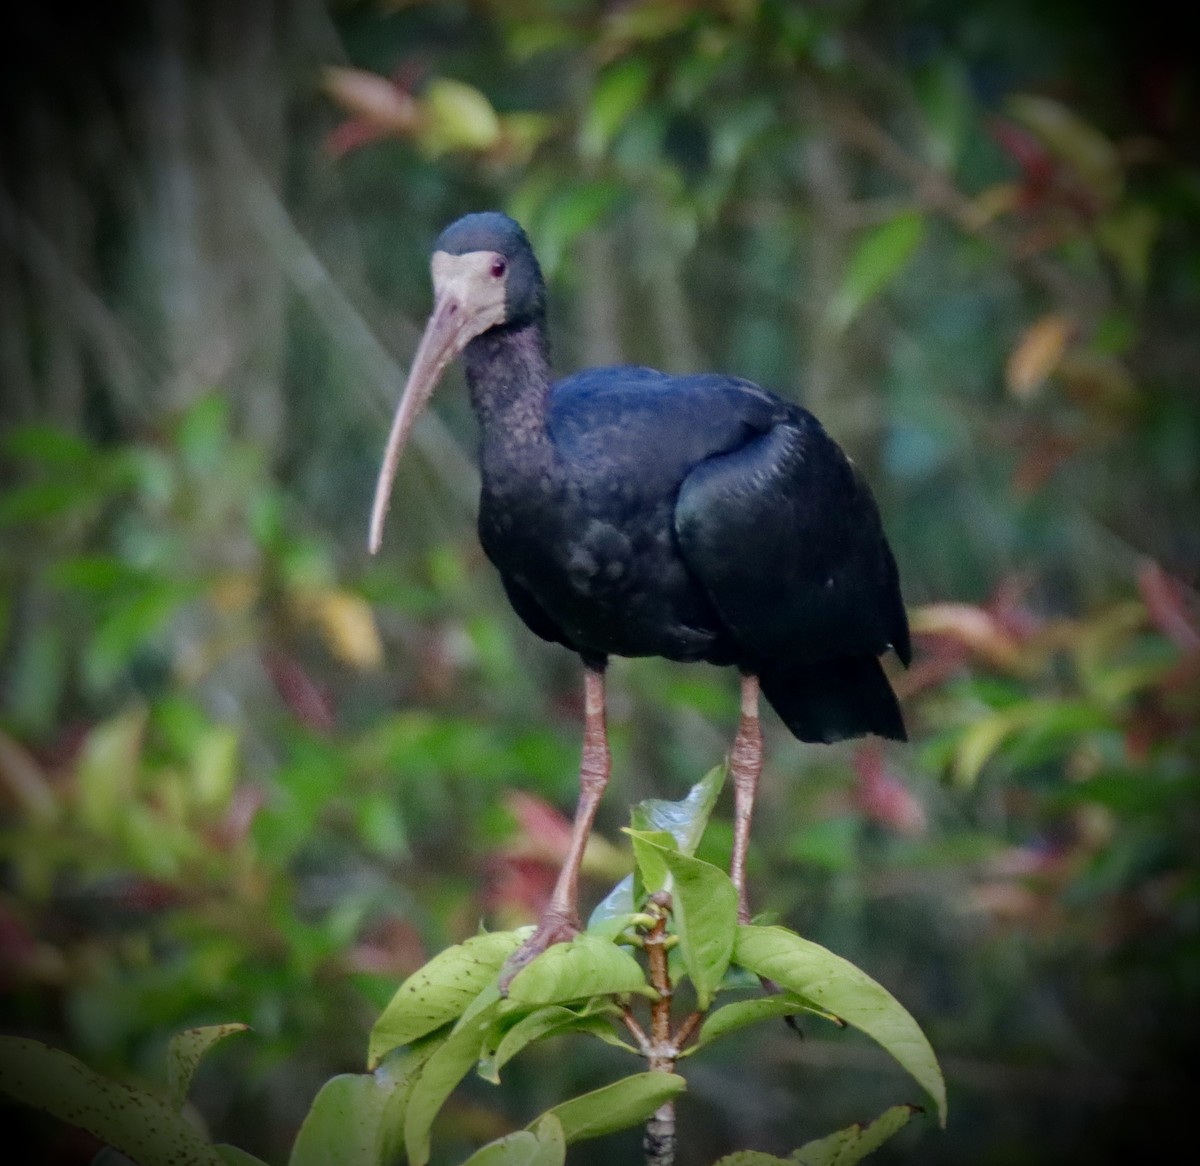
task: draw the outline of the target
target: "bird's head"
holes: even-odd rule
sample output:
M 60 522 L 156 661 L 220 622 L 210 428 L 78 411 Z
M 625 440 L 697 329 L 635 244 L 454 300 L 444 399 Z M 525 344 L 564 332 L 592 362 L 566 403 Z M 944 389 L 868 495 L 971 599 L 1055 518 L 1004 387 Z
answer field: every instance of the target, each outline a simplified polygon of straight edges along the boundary
M 518 327 L 540 321 L 544 313 L 544 285 L 539 267 L 525 233 L 517 222 L 500 212 L 470 214 L 447 226 L 435 243 L 431 262 L 434 306 L 410 368 L 410 373 L 394 419 L 377 485 L 370 527 L 369 546 L 372 553 L 378 550 L 396 468 L 410 431 L 447 365 L 476 337 L 496 327 Z

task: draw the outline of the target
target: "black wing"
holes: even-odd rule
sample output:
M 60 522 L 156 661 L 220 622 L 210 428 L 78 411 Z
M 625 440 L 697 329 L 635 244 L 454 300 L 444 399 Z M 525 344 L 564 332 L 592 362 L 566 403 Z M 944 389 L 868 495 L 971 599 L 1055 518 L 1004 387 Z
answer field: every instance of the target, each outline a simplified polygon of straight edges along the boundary
M 746 655 L 742 667 L 757 674 L 768 699 L 800 739 L 832 741 L 869 732 L 902 739 L 905 729 L 894 696 L 877 660 L 891 645 L 906 663 L 910 654 L 908 630 L 894 560 L 885 539 L 876 504 L 860 475 L 812 415 L 796 407 L 783 422 L 731 452 L 704 460 L 684 479 L 676 509 L 676 530 L 682 554 Z
M 501 572 L 501 580 L 510 604 L 518 616 L 532 632 L 544 640 L 571 648 L 575 648 L 554 621 L 544 610 L 531 593 L 509 575 Z

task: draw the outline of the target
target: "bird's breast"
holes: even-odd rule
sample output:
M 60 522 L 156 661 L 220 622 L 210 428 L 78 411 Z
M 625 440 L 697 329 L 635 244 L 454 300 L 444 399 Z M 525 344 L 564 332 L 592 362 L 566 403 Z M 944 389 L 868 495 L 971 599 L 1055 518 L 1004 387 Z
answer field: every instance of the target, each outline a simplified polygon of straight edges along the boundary
M 510 481 L 484 482 L 480 513 L 480 537 L 486 552 L 499 569 L 532 596 L 574 647 L 593 654 L 631 656 L 659 655 L 678 660 L 710 659 L 718 649 L 721 635 L 715 613 L 683 564 L 673 533 L 673 498 L 637 498 L 622 482 L 557 481 L 534 474 L 516 491 Z

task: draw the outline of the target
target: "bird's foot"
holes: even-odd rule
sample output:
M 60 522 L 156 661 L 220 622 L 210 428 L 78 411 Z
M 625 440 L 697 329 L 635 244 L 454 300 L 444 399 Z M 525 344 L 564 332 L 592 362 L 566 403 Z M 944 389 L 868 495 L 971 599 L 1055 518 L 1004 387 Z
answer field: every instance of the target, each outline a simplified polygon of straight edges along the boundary
M 577 916 L 550 909 L 543 915 L 534 932 L 508 959 L 501 969 L 498 984 L 502 996 L 507 996 L 510 985 L 518 973 L 538 956 L 555 944 L 570 941 L 580 934 L 581 927 Z

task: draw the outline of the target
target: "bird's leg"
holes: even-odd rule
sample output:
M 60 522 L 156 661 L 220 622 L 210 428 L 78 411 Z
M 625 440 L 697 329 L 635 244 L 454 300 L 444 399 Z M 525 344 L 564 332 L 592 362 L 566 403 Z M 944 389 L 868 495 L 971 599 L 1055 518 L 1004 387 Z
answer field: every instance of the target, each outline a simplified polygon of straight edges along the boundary
M 604 671 L 587 666 L 585 673 L 585 726 L 580 772 L 580 794 L 573 825 L 571 842 L 549 902 L 533 935 L 508 959 L 501 972 L 499 983 L 501 991 L 505 995 L 512 980 L 523 967 L 553 944 L 570 940 L 582 930 L 577 907 L 579 871 L 597 810 L 611 773 L 611 757 L 607 738 Z
M 742 675 L 741 680 L 741 708 L 738 728 L 730 757 L 730 767 L 733 777 L 735 796 L 734 836 L 730 875 L 738 894 L 738 921 L 747 924 L 750 918 L 745 885 L 745 864 L 754 800 L 762 768 L 763 745 L 759 714 L 759 682 L 755 675 Z

